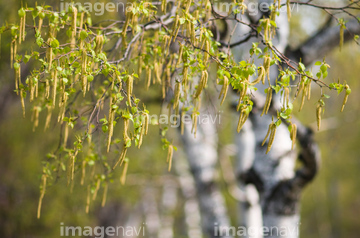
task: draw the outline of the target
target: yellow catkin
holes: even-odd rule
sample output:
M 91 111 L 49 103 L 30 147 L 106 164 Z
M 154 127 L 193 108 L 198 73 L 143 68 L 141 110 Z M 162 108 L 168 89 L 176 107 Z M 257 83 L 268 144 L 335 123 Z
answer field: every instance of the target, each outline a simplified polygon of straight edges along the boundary
M 291 13 L 290 0 L 287 0 L 286 4 L 287 8 L 287 16 L 289 22 L 291 18 Z
M 270 19 L 265 19 L 264 24 L 265 24 L 264 29 L 264 38 L 265 42 L 268 42 L 269 40 L 269 35 L 270 23 Z
M 18 41 L 20 46 L 22 40 L 22 36 L 23 30 L 22 31 L 23 25 L 22 27 L 23 21 L 21 16 L 20 20 L 19 29 L 19 36 Z
M 37 99 L 39 90 L 38 82 L 38 79 L 37 78 L 33 79 L 35 80 L 35 86 L 34 84 L 35 90 L 34 88 L 35 92 L 35 96 Z
M 192 0 L 190 0 L 186 1 L 186 3 L 185 12 L 188 13 L 192 2 Z
M 48 69 L 51 70 L 52 66 L 53 58 L 53 51 L 51 47 L 48 47 L 47 50 Z M 50 37 L 47 42 L 50 46 L 50 44 L 52 40 Z
M 74 48 L 75 46 L 76 41 L 76 37 L 77 27 L 76 29 L 77 15 L 78 11 L 76 7 L 74 6 L 72 6 L 72 13 L 71 30 L 72 30 L 71 35 L 71 47 Z
M 178 59 L 175 65 L 176 68 L 181 62 L 183 51 L 183 49 L 184 45 L 180 43 L 178 44 L 180 44 L 179 47 Z
M 50 88 L 51 90 L 49 79 L 46 79 L 45 82 L 45 98 L 48 99 L 49 99 L 50 95 Z
M 33 109 L 33 120 L 34 122 L 33 127 L 33 131 L 36 131 L 34 130 L 38 127 L 39 121 L 39 117 L 40 107 L 35 106 Z
M 296 141 L 297 132 L 297 128 L 296 124 L 291 124 L 291 128 L 290 137 L 292 141 L 292 149 L 294 148 Z
M 46 190 L 47 177 L 44 173 L 41 178 L 42 184 L 41 188 L 40 189 L 40 196 L 38 204 L 37 214 L 37 218 L 39 219 L 41 214 L 42 201 L 44 197 Z
M 267 90 L 267 94 L 265 103 L 261 116 L 264 116 L 262 115 L 267 114 L 271 104 L 272 98 L 272 89 L 270 86 Z
M 154 65 L 154 72 L 156 80 L 160 85 L 161 83 L 161 68 L 159 62 L 155 62 Z
M 64 132 L 64 139 L 63 143 L 65 147 L 66 147 L 68 139 L 69 130 L 69 126 L 67 122 L 65 125 Z
M 126 149 L 125 144 L 123 148 L 123 149 L 117 161 L 113 167 L 113 170 L 116 168 L 119 163 L 122 164 L 125 158 L 127 151 L 127 147 Z
M 23 88 L 21 88 L 20 93 L 21 100 L 21 104 L 23 116 L 24 119 L 25 117 L 25 106 L 24 95 L 25 93 Z
M 80 20 L 79 27 L 80 29 L 79 30 L 78 37 L 80 37 L 80 32 L 81 34 L 83 24 L 84 16 L 85 12 L 83 10 L 80 15 Z
M 25 41 L 26 31 L 25 29 L 26 25 L 26 15 L 25 16 L 22 18 L 23 24 L 22 23 L 23 28 L 22 31 L 23 31 L 22 36 L 22 38 L 23 36 L 22 41 Z M 25 11 L 25 15 L 26 13 Z
M 194 22 L 190 22 L 190 28 L 191 26 L 190 31 L 191 31 L 190 34 L 191 43 L 194 44 L 196 43 L 196 35 L 195 28 L 195 24 L 192 23 Z
M 144 134 L 147 135 L 148 133 L 149 120 L 149 116 L 146 112 L 144 115 L 145 116 L 144 121 L 145 129 Z
M 194 133 L 194 137 L 196 138 L 197 126 L 198 116 L 197 112 L 194 111 L 192 114 L 192 128 L 191 132 Z
M 298 93 L 299 95 L 302 91 L 301 105 L 300 103 L 299 113 L 302 110 L 305 100 L 307 92 L 306 88 L 305 87 L 305 80 L 307 79 L 303 79 L 300 83 L 299 90 L 298 89 Z
M 274 141 L 276 130 L 277 128 L 275 124 L 272 124 L 272 127 L 268 143 L 268 145 L 267 149 L 266 154 L 270 151 Z
M 60 81 L 60 86 L 62 93 L 61 92 L 61 97 L 59 101 L 59 107 L 60 109 L 58 118 L 58 122 L 62 123 L 63 119 L 65 115 L 66 108 L 66 104 L 68 97 L 68 95 L 66 91 L 65 90 L 65 84 L 63 80 Z
M 270 69 L 271 61 L 271 57 L 267 56 L 264 57 L 264 62 L 263 64 L 265 72 L 264 71 L 265 75 L 265 76 L 262 77 L 262 84 L 265 84 L 265 77 L 268 76 L 268 81 L 270 86 Z
M 267 138 L 269 137 L 268 145 L 267 149 L 266 154 L 270 151 L 275 137 L 276 130 L 277 128 L 275 123 L 273 121 L 269 126 L 267 133 L 262 143 L 262 147 L 266 142 Z
M 274 22 L 276 21 L 277 11 L 276 13 L 276 8 L 274 8 L 271 12 L 270 16 L 270 20 Z M 276 31 L 275 27 L 271 26 L 270 29 L 270 34 L 269 36 L 271 40 L 275 35 L 276 33 Z M 274 7 L 275 5 L 275 1 L 277 0 L 274 0 Z
M 108 132 L 107 147 L 107 152 L 109 152 L 110 148 L 111 140 L 113 133 L 113 125 L 114 115 L 112 106 L 113 102 L 112 91 L 114 87 L 115 82 L 112 82 L 111 87 L 110 95 L 109 106 L 109 116 L 108 114 L 109 122 L 108 121 L 109 128 Z
M 128 168 L 128 166 L 129 162 L 127 158 L 125 159 L 124 160 L 124 166 L 120 179 L 121 184 L 124 185 L 126 181 L 126 176 Z
M 41 31 L 43 22 L 43 18 L 40 17 L 40 14 L 39 17 L 37 32 L 38 31 L 41 35 Z
M 179 15 L 176 15 L 175 20 L 173 27 L 172 37 L 173 35 L 173 40 L 174 42 L 177 37 L 180 29 L 180 26 Z
M 86 73 L 87 61 L 87 52 L 84 48 L 82 51 L 82 72 L 81 79 L 83 95 L 85 97 L 87 89 L 87 77 Z
M 98 191 L 99 191 L 100 186 L 101 182 L 100 184 L 100 180 L 99 178 L 96 182 L 96 184 L 92 199 L 94 201 L 96 199 Z
M 53 108 L 49 105 L 45 106 L 47 107 L 47 115 L 45 123 L 44 131 L 45 131 L 49 128 L 51 120 L 52 112 Z
M 272 126 L 273 122 L 269 125 L 267 133 L 262 143 L 262 146 L 264 146 L 264 143 L 265 145 L 267 139 L 271 132 L 272 128 Z
M 164 35 L 163 38 L 163 52 L 165 52 L 165 56 L 167 54 L 167 50 L 168 42 L 172 41 L 171 40 L 169 36 L 168 35 Z
M 242 109 L 240 114 L 238 123 L 237 128 L 237 130 L 238 134 L 241 130 L 243 126 L 248 118 L 248 112 L 247 114 L 246 109 Z
M 53 108 L 54 108 L 56 104 L 57 88 L 58 79 L 57 78 L 57 73 L 58 73 L 56 68 L 55 66 L 55 70 L 54 70 L 52 75 L 53 81 L 53 85 L 52 104 Z
M 85 210 L 86 212 L 87 215 L 89 212 L 90 204 L 91 200 L 90 198 L 91 192 L 90 185 L 88 185 L 87 190 L 86 206 Z
M 75 160 L 78 153 L 78 150 L 74 150 L 76 151 L 70 154 L 69 165 L 69 170 L 70 176 L 68 178 L 68 184 L 74 180 L 75 166 Z
M 206 86 L 208 78 L 208 74 L 207 70 L 203 70 L 202 73 L 199 84 L 198 84 L 196 92 L 194 96 L 194 98 L 198 98 L 200 95 L 202 91 Z
M 80 171 L 82 171 L 81 175 L 81 179 L 80 184 L 83 185 L 85 180 L 86 170 L 86 160 L 83 160 L 82 163 L 82 168 L 81 166 L 82 170 Z
M 207 64 L 210 56 L 209 53 L 210 55 L 210 41 L 208 40 L 207 39 L 205 45 L 204 60 L 204 64 Z
M 237 107 L 237 111 L 239 111 L 243 100 L 246 95 L 248 86 L 248 84 L 242 83 L 241 84 L 241 89 L 239 98 Z
M 180 82 L 176 82 L 175 85 L 174 94 L 174 98 L 173 109 L 174 109 L 179 105 L 179 101 L 181 94 L 181 84 Z
M 122 34 L 121 32 L 122 38 L 122 43 L 125 48 L 127 45 L 126 39 L 127 29 L 129 25 L 132 20 L 133 16 L 131 9 L 128 9 L 127 13 L 126 14 L 126 18 L 124 26 L 123 24 Z
M 129 74 L 127 81 L 127 98 L 129 106 L 133 105 L 131 103 L 131 99 L 133 88 L 133 77 L 130 75 Z
M 307 97 L 307 100 L 310 100 L 311 96 L 311 82 L 310 80 L 308 84 L 307 85 L 307 89 L 306 87 L 307 91 L 306 93 Z
M 188 72 L 189 66 L 184 66 L 183 69 L 183 73 L 182 71 L 183 77 L 183 78 L 182 82 L 184 87 L 187 88 L 188 80 Z
M 139 137 L 138 144 L 138 146 L 139 150 L 142 144 L 143 138 L 143 137 L 145 133 L 145 129 L 146 125 L 143 123 L 142 123 Z
M 174 150 L 173 145 L 169 145 L 168 148 L 167 159 L 168 167 L 168 171 L 171 171 L 172 164 L 173 152 Z
M 161 5 L 161 10 L 165 15 L 166 11 L 166 0 L 162 0 Z
M 321 125 L 321 121 L 322 105 L 320 104 L 318 104 L 316 108 L 316 112 L 317 124 L 317 128 L 319 132 Z
M 100 54 L 102 52 L 102 48 L 104 43 L 104 36 L 102 35 L 97 35 L 95 38 L 95 48 L 94 50 L 96 54 Z
M 16 65 L 17 68 L 14 69 L 15 73 L 15 88 L 18 95 L 19 93 L 19 91 L 18 90 L 21 84 L 21 68 L 19 63 L 17 67 Z
M 108 133 L 107 148 L 107 152 L 111 151 L 110 150 L 111 140 L 113 133 L 113 126 L 114 114 L 112 111 L 109 115 L 109 129 Z
M 257 79 L 250 83 L 248 84 L 251 85 L 255 85 L 261 81 L 262 81 L 264 85 L 265 81 L 265 68 L 262 66 L 260 66 L 258 70 L 258 75 Z
M 224 75 L 223 85 L 219 96 L 219 100 L 222 96 L 222 99 L 220 103 L 221 106 L 224 102 L 228 91 L 229 82 L 229 79 L 225 76 Z
M 108 188 L 108 182 L 105 182 L 103 194 L 101 206 L 104 207 L 106 203 Z
M 145 87 L 146 85 L 146 90 L 148 90 L 150 86 L 151 82 L 151 75 L 152 77 L 151 72 L 151 68 L 148 66 L 146 66 L 146 83 Z
M 346 84 L 345 87 L 345 95 L 343 101 L 342 107 L 341 108 L 341 112 L 343 112 L 343 111 L 348 99 L 349 94 L 350 96 L 351 90 L 348 84 Z

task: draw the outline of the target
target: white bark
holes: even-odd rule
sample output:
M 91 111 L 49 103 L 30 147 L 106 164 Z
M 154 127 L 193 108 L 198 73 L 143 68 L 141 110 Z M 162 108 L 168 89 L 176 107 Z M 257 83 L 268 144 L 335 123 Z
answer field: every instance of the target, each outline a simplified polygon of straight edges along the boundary
M 161 227 L 159 233 L 159 237 L 164 238 L 173 238 L 174 236 L 173 225 L 174 227 L 174 218 L 172 214 L 176 207 L 177 203 L 177 187 L 175 183 L 173 181 L 169 180 L 165 180 L 164 183 L 163 187 L 162 202 L 161 213 L 160 211 L 161 217 Z
M 278 127 L 274 142 L 271 151 L 265 155 L 266 145 L 262 148 L 261 144 L 267 132 L 273 116 L 269 115 L 260 116 L 261 111 L 255 109 L 248 121 L 240 133 L 236 135 L 236 141 L 239 150 L 238 155 L 238 166 L 237 171 L 241 186 L 243 187 L 249 198 L 253 197 L 252 203 L 248 204 L 239 204 L 242 209 L 240 215 L 245 220 L 244 224 L 249 228 L 258 230 L 263 227 L 270 229 L 273 225 L 279 229 L 283 226 L 291 230 L 297 228 L 299 219 L 298 211 L 293 210 L 286 213 L 280 201 L 272 199 L 273 194 L 280 182 L 293 178 L 295 174 L 294 169 L 296 157 L 296 153 L 291 152 L 291 143 L 287 126 L 283 124 Z M 282 13 L 276 20 L 278 28 L 273 43 L 280 52 L 284 52 L 288 42 L 289 26 L 286 14 Z M 240 61 L 248 58 L 249 43 L 241 45 L 233 49 L 233 53 Z M 273 66 L 271 69 L 271 81 L 274 82 L 278 74 L 277 68 Z M 276 237 L 281 233 L 269 234 L 264 231 L 264 236 L 269 237 Z M 275 96 L 272 103 L 278 103 L 279 98 Z M 257 233 L 256 238 L 262 237 L 262 233 Z M 264 87 L 260 87 L 258 92 L 263 92 Z M 297 237 L 297 235 L 293 236 L 288 235 L 285 237 Z M 240 30 L 238 34 L 245 34 Z M 258 65 L 263 62 L 256 62 Z M 271 3 L 274 1 L 267 1 L 266 2 Z M 258 210 L 261 206 L 261 211 Z
M 190 238 L 202 238 L 203 234 L 201 228 L 201 219 L 199 205 L 198 201 L 197 201 L 195 184 L 194 180 L 189 171 L 189 167 L 187 163 L 180 156 L 176 156 L 176 158 L 174 161 L 176 171 L 178 175 L 179 182 L 182 193 L 185 200 L 184 209 L 187 237 Z
M 203 231 L 207 237 L 229 237 L 227 236 L 217 236 L 215 233 L 215 226 L 220 226 L 229 227 L 230 223 L 228 218 L 224 200 L 216 184 L 216 180 L 218 175 L 216 168 L 217 160 L 217 138 L 216 125 L 210 122 L 208 123 L 199 124 L 197 129 L 196 138 L 194 136 L 191 132 L 191 125 L 187 124 L 185 127 L 185 131 L 183 137 L 184 149 L 187 156 L 190 168 L 194 178 L 200 207 Z

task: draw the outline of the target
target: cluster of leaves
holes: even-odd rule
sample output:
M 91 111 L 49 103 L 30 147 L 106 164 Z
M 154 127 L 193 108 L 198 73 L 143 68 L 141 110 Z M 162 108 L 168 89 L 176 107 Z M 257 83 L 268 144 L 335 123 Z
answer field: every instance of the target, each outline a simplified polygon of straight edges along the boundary
M 277 128 L 283 120 L 291 120 L 293 106 L 289 99 L 296 88 L 295 97 L 302 92 L 302 102 L 306 96 L 310 97 L 311 82 L 340 90 L 346 87 L 348 96 L 349 86 L 338 84 L 328 86 L 319 80 L 326 78 L 328 65 L 320 62 L 320 70 L 316 77 L 300 62 L 298 69 L 289 67 L 280 71 L 279 78 L 274 85 L 270 80 L 270 67 L 282 63 L 281 56 L 272 46 L 272 39 L 275 35 L 275 20 L 279 13 L 279 7 L 275 3 L 271 8 L 270 18 L 263 18 L 255 29 L 260 39 L 250 50 L 250 58 L 237 63 L 231 55 L 223 52 L 220 43 L 215 40 L 211 31 L 217 14 L 213 16 L 214 10 L 209 0 L 204 0 L 197 3 L 190 1 L 167 2 L 163 0 L 160 7 L 151 2 L 143 1 L 132 2 L 131 7 L 127 9 L 125 21 L 115 21 L 92 26 L 91 14 L 83 7 L 70 6 L 66 11 L 56 12 L 48 6 L 32 8 L 28 7 L 19 9 L 20 24 L 3 27 L 1 31 L 11 28 L 12 40 L 11 47 L 11 63 L 14 67 L 16 91 L 21 96 L 24 113 L 27 94 L 31 104 L 33 113 L 34 129 L 39 125 L 39 112 L 47 111 L 45 129 L 50 126 L 52 115 L 58 113 L 57 122 L 61 125 L 62 139 L 56 152 L 48 154 L 48 159 L 44 161 L 42 195 L 45 190 L 47 178 L 51 178 L 67 171 L 69 184 L 73 184 L 74 172 L 81 171 L 81 184 L 88 184 L 89 194 L 95 199 L 100 186 L 107 187 L 107 183 L 112 181 L 113 171 L 118 164 L 124 165 L 121 181 L 124 182 L 129 160 L 126 156 L 127 149 L 136 146 L 140 148 L 143 136 L 147 134 L 149 119 L 149 113 L 134 92 L 140 87 L 159 89 L 165 100 L 168 91 L 174 91 L 174 98 L 168 101 L 170 110 L 176 114 L 189 112 L 192 116 L 193 130 L 195 134 L 200 108 L 201 95 L 208 84 L 208 69 L 211 64 L 217 64 L 217 83 L 223 87 L 220 96 L 225 99 L 229 85 L 239 94 L 238 110 L 240 114 L 238 128 L 239 132 L 253 108 L 253 94 L 257 89 L 256 84 L 265 82 L 267 76 L 269 87 L 264 91 L 267 95 L 263 113 L 268 114 L 273 92 L 282 94 L 283 106 L 275 115 L 277 121 L 272 123 L 269 131 L 271 140 L 268 144 L 269 151 Z M 19 46 L 32 29 L 35 33 L 34 37 L 37 47 L 24 55 L 18 54 Z M 176 147 L 166 139 L 166 127 L 162 133 L 164 146 L 168 151 L 169 170 L 173 151 Z M 21 80 L 21 67 L 31 61 L 34 68 L 25 81 Z M 246 7 L 242 1 L 238 1 L 231 13 L 244 14 Z M 97 139 L 104 149 L 96 149 L 92 138 L 95 134 L 100 138 L 107 138 L 107 140 Z M 119 156 L 112 160 L 105 155 L 105 151 L 118 152 Z M 255 59 L 264 59 L 264 64 L 258 66 L 253 63 Z M 69 134 L 76 134 L 75 139 L 72 145 L 68 140 Z M 122 128 L 122 138 L 117 135 L 113 128 Z M 296 136 L 294 127 L 290 127 L 293 142 Z M 245 24 L 230 15 L 222 18 L 227 18 Z M 33 26 L 27 23 L 31 14 Z M 85 176 L 87 168 L 91 168 L 89 176 Z M 90 203 L 88 197 L 87 212 Z

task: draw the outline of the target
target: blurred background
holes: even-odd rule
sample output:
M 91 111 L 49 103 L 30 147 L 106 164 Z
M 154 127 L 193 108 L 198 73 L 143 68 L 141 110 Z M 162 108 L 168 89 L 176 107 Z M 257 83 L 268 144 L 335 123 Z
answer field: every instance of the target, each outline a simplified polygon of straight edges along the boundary
M 109 187 L 107 202 L 104 208 L 100 208 L 101 198 L 92 202 L 89 214 L 85 214 L 87 188 L 76 184 L 72 192 L 66 184 L 66 178 L 57 178 L 47 190 L 43 203 L 41 219 L 36 219 L 36 212 L 40 193 L 39 188 L 42 169 L 42 161 L 46 159 L 46 154 L 55 150 L 59 142 L 60 128 L 53 123 L 49 131 L 45 132 L 40 126 L 35 132 L 32 131 L 31 112 L 27 109 L 27 118 L 23 119 L 19 97 L 14 92 L 14 73 L 10 66 L 10 32 L 4 32 L 1 37 L 0 80 L 0 236 L 5 238 L 16 237 L 59 237 L 60 223 L 75 226 L 89 226 L 119 224 L 140 225 L 147 221 L 147 231 L 156 230 L 157 223 L 162 222 L 171 218 L 176 237 L 186 237 L 184 216 L 186 212 L 183 208 L 189 196 L 181 188 L 177 174 L 183 174 L 186 163 L 180 149 L 174 157 L 179 161 L 172 172 L 167 172 L 166 151 L 162 149 L 158 127 L 154 126 L 150 127 L 150 135 L 145 138 L 141 150 L 131 150 L 128 156 L 134 159 L 130 166 L 126 185 L 121 186 L 117 178 Z M 338 48 L 325 57 L 331 67 L 326 83 L 330 83 L 339 78 L 347 81 L 353 90 L 343 113 L 339 113 L 344 95 L 338 96 L 336 91 L 329 93 L 331 98 L 327 99 L 322 130 L 315 135 L 322 152 L 322 166 L 317 178 L 304 190 L 301 208 L 301 237 L 313 238 L 318 237 L 359 237 L 360 227 L 360 185 L 358 176 L 360 172 L 360 93 L 359 77 L 360 69 L 360 47 L 354 43 L 348 43 L 340 53 Z M 305 8 L 294 14 L 291 20 L 292 27 L 291 40 L 293 46 L 300 44 L 324 22 L 327 17 L 319 10 Z M 0 25 L 19 21 L 17 11 L 21 6 L 21 2 L 0 0 Z M 223 106 L 222 124 L 219 126 L 220 148 L 231 143 L 233 115 L 228 107 Z M 303 110 L 296 116 L 305 124 L 313 127 L 316 123 L 315 108 L 316 96 L 311 101 L 307 101 Z M 233 224 L 237 225 L 236 202 L 227 192 L 226 185 L 221 179 L 220 184 L 226 197 L 227 205 Z M 108 13 L 104 16 L 94 16 L 93 22 L 109 19 L 120 19 L 119 13 Z M 24 42 L 21 47 L 21 54 L 30 49 L 35 42 Z M 160 111 L 160 105 L 155 102 L 150 105 L 150 111 Z M 46 4 L 58 9 L 60 2 L 47 0 Z M 320 96 L 320 91 L 314 86 L 312 94 Z M 29 6 L 34 6 L 35 1 L 22 1 Z M 174 130 L 174 144 L 182 144 L 176 138 Z M 44 114 L 40 118 L 40 125 L 44 125 Z M 23 71 L 23 77 L 30 71 L 26 67 Z M 317 1 L 330 4 L 332 1 Z M 166 198 L 164 194 L 174 194 Z M 174 203 L 168 204 L 169 199 Z M 79 174 L 75 179 L 79 180 Z

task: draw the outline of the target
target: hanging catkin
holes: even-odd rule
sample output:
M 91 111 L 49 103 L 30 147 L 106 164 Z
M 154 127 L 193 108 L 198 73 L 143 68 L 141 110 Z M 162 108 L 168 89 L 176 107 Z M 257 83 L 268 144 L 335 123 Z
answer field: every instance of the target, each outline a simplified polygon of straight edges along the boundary
M 42 184 L 40 190 L 40 196 L 38 204 L 37 214 L 37 218 L 39 219 L 41 214 L 42 201 L 44 197 L 46 190 L 47 177 L 44 173 L 41 178 Z
M 203 70 L 202 73 L 199 84 L 198 83 L 197 89 L 195 93 L 194 98 L 199 98 L 200 95 L 202 91 L 206 86 L 208 78 L 208 74 L 207 70 Z
M 220 103 L 221 106 L 224 103 L 227 93 L 229 85 L 229 79 L 225 76 L 224 76 L 222 89 L 221 90 L 219 97 L 219 100 L 222 96 L 222 99 Z
M 171 171 L 172 163 L 173 153 L 173 149 L 174 151 L 173 145 L 169 145 L 168 148 L 167 159 L 168 167 L 168 171 Z
M 343 112 L 345 105 L 347 102 L 349 94 L 350 96 L 351 90 L 348 84 L 346 84 L 344 88 L 345 88 L 345 94 L 343 102 L 341 109 L 341 112 Z
M 272 99 L 272 89 L 270 86 L 267 90 L 267 94 L 265 103 L 261 116 L 263 116 L 263 115 L 268 113 L 271 103 Z
M 74 48 L 75 48 L 76 41 L 76 37 L 77 27 L 76 29 L 77 15 L 78 11 L 76 7 L 74 6 L 72 6 L 72 13 L 71 30 L 72 30 L 71 33 L 71 47 Z
M 130 75 L 129 74 L 127 81 L 127 98 L 129 106 L 133 105 L 131 103 L 131 98 L 133 90 L 133 77 Z

